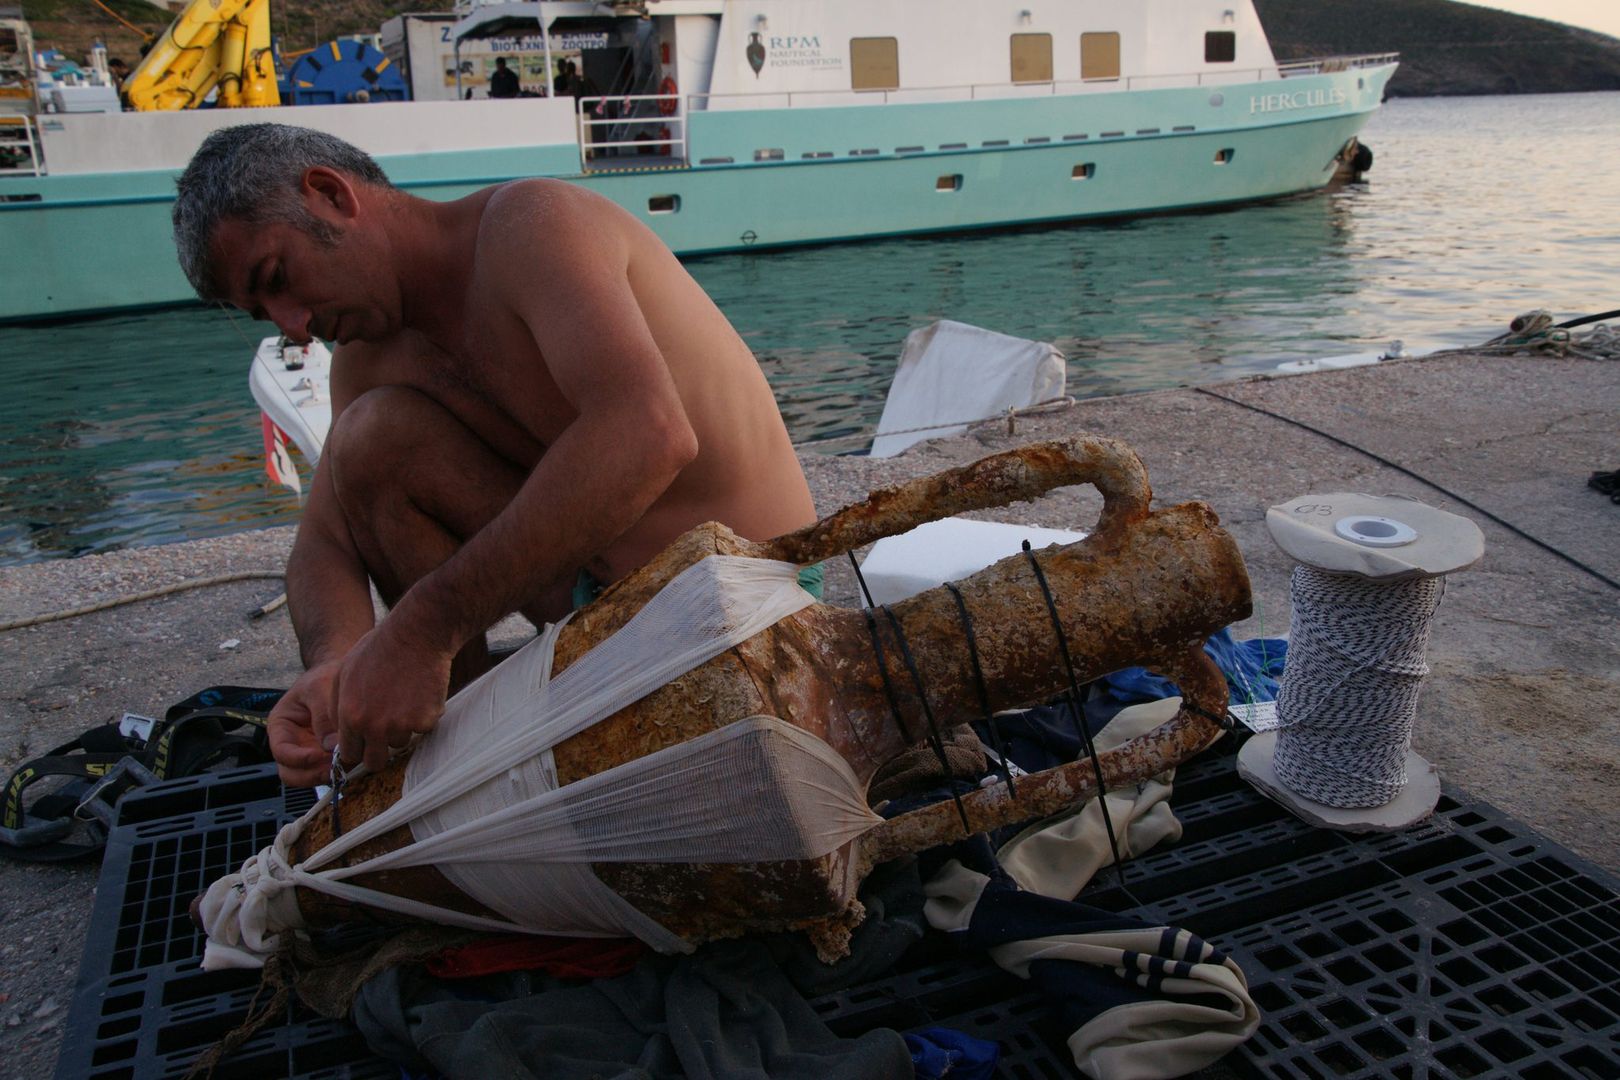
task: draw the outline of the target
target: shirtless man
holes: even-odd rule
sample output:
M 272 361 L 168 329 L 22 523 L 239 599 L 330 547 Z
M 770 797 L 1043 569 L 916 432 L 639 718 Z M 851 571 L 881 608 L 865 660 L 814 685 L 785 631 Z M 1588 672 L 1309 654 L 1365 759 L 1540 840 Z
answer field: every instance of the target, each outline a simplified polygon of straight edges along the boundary
M 665 246 L 627 211 L 580 187 L 549 179 L 507 183 L 446 204 L 422 200 L 394 189 L 367 155 L 332 136 L 277 124 L 226 127 L 207 138 L 180 180 L 173 222 L 181 263 L 197 292 L 271 320 L 295 343 L 316 337 L 339 342 L 332 372 L 333 419 L 287 569 L 290 608 L 306 669 L 269 718 L 272 749 L 287 784 L 322 783 L 336 745 L 344 761 L 380 768 L 394 749 L 436 725 L 454 672 L 456 685 L 487 667 L 484 631 L 514 610 L 540 622 L 565 614 L 582 571 L 605 584 L 638 567 L 690 526 L 717 519 L 749 539 L 768 539 L 814 520 L 810 494 L 770 390 L 749 348 Z M 375 621 L 368 581 L 375 584 L 390 610 Z

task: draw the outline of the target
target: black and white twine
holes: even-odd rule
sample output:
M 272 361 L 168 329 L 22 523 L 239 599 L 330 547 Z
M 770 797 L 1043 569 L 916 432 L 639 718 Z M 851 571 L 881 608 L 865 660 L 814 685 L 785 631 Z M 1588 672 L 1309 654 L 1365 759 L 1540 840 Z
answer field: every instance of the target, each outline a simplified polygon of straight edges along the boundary
M 1383 806 L 1399 795 L 1406 783 L 1405 764 L 1421 680 L 1428 672 L 1425 655 L 1433 618 L 1444 590 L 1442 577 L 1383 582 L 1301 565 L 1295 567 L 1290 586 L 1294 611 L 1288 653 L 1277 703 L 1279 725 L 1274 764 L 1279 779 L 1295 792 L 1318 803 L 1345 809 Z

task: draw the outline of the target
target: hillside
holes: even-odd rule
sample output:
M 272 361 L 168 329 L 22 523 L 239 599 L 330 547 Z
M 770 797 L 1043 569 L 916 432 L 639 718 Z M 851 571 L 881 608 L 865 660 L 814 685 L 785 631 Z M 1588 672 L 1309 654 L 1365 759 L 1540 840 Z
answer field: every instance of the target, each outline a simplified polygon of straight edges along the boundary
M 307 49 L 343 33 L 374 33 L 386 19 L 403 12 L 449 11 L 452 1 L 394 2 L 387 0 L 272 0 L 272 28 L 284 52 Z M 110 55 L 121 57 L 133 66 L 141 55 L 142 33 L 130 29 L 92 0 L 22 0 L 24 15 L 32 26 L 38 48 L 58 48 L 75 59 L 83 57 L 97 40 L 107 45 Z M 100 0 L 104 7 L 147 34 L 157 35 L 167 27 L 173 15 L 143 0 Z
M 1444 0 L 1255 0 L 1279 60 L 1352 53 L 1400 52 L 1403 65 L 1388 88 L 1392 96 L 1620 90 L 1620 40 L 1556 23 Z M 285 52 L 305 49 L 343 33 L 374 32 L 384 20 L 402 12 L 449 10 L 451 0 L 391 2 L 387 0 L 273 0 L 273 27 Z M 57 47 L 75 58 L 85 55 L 95 40 L 133 64 L 140 54 L 141 33 L 126 27 L 92 0 L 22 0 L 40 48 Z M 150 35 L 162 32 L 171 16 L 144 0 L 101 0 L 105 7 Z
M 1256 0 L 1257 9 L 1279 60 L 1334 55 L 1399 51 L 1402 65 L 1387 89 L 1390 96 L 1458 95 L 1620 90 L 1620 40 L 1556 23 L 1446 0 Z

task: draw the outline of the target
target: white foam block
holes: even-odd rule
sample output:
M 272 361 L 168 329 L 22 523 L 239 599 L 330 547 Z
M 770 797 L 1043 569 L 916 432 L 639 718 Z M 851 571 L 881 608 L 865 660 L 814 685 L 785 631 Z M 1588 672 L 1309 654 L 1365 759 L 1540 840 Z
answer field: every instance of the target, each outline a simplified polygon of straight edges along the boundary
M 939 585 L 964 578 L 1008 556 L 1018 554 L 1026 538 L 1036 550 L 1055 544 L 1070 544 L 1086 538 L 1084 532 L 954 518 L 926 523 L 904 534 L 878 540 L 860 566 L 875 604 L 893 603 Z

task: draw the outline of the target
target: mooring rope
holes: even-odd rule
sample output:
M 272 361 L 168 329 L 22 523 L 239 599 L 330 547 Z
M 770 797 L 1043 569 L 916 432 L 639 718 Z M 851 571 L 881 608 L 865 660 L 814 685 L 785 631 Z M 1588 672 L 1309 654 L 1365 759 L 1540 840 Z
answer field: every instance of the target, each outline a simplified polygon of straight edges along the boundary
M 183 581 L 129 595 L 114 598 L 69 609 L 49 612 L 23 618 L 0 622 L 0 633 L 80 616 L 117 607 L 200 588 L 248 580 L 285 578 L 285 571 L 268 569 L 236 572 Z M 284 595 L 255 610 L 257 614 L 266 614 L 280 606 L 286 600 Z
M 1405 760 L 1410 743 L 1420 683 L 1429 670 L 1425 658 L 1433 617 L 1444 591 L 1443 577 L 1383 582 L 1298 564 L 1290 581 L 1294 616 L 1282 683 L 1277 700 L 1279 728 L 1274 763 L 1278 777 L 1292 790 L 1316 802 L 1343 808 L 1383 806 L 1399 795 L 1406 783 Z

